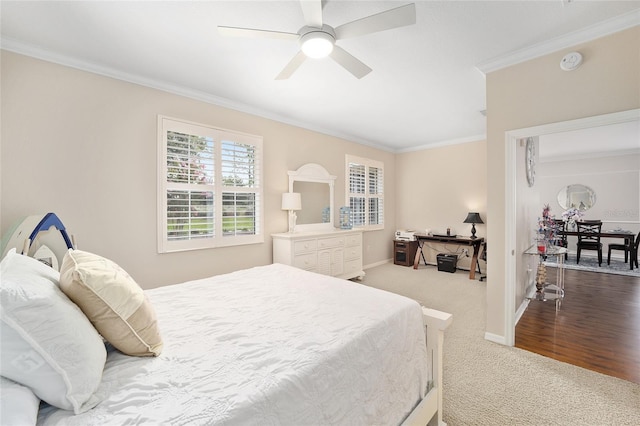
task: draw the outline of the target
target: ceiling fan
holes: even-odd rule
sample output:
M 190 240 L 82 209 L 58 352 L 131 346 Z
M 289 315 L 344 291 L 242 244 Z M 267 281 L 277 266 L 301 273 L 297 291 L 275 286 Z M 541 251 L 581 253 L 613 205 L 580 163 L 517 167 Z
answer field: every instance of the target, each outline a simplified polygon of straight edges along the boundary
M 297 70 L 307 57 L 318 58 L 329 56 L 357 78 L 361 78 L 368 74 L 372 69 L 337 45 L 335 41 L 414 24 L 416 20 L 415 4 L 405 5 L 347 23 L 334 28 L 324 23 L 322 15 L 322 0 L 300 0 L 306 25 L 296 33 L 224 26 L 218 26 L 219 33 L 224 36 L 279 39 L 284 40 L 296 40 L 300 43 L 301 49 L 284 68 L 275 79 L 287 79 Z

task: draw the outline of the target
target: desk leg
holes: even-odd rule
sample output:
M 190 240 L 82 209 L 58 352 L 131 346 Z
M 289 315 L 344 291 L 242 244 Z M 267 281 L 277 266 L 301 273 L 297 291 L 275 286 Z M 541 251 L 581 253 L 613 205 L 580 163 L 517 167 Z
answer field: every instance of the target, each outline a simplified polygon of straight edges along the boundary
M 475 279 L 476 268 L 478 267 L 478 260 L 480 248 L 481 244 L 474 243 L 473 245 L 474 249 L 473 256 L 472 255 L 471 265 L 469 269 L 470 271 L 469 275 L 469 279 Z
M 419 266 L 420 259 L 422 252 L 422 243 L 421 245 L 419 239 L 418 242 L 417 246 L 418 245 L 414 259 L 414 262 L 413 269 L 418 269 L 418 264 Z

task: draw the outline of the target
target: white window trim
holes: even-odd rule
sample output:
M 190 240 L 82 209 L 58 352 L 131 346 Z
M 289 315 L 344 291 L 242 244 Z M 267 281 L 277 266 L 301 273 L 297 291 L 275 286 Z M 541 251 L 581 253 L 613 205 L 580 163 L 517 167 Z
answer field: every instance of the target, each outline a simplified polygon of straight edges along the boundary
M 158 252 L 162 253 L 262 243 L 264 242 L 264 223 L 263 137 L 236 131 L 213 127 L 208 125 L 161 115 L 158 115 L 158 146 L 157 159 L 158 163 L 157 212 L 157 234 Z M 214 167 L 215 173 L 214 184 L 210 186 L 197 185 L 197 190 L 213 189 L 215 195 L 214 204 L 214 218 L 215 236 L 210 238 L 193 239 L 176 241 L 168 241 L 167 236 L 167 209 L 166 192 L 170 185 L 167 181 L 167 130 L 180 131 L 189 134 L 194 125 L 207 131 L 200 136 L 210 136 L 217 142 L 226 139 L 255 146 L 258 156 L 256 175 L 259 187 L 250 189 L 223 187 L 221 173 L 222 168 L 221 143 L 216 143 L 214 147 Z M 223 236 L 222 213 L 222 195 L 224 191 L 256 193 L 256 233 L 251 235 Z
M 361 164 L 365 166 L 365 200 L 365 219 L 366 225 L 362 226 L 354 226 L 354 229 L 357 229 L 365 231 L 372 230 L 380 230 L 384 229 L 384 210 L 383 212 L 382 223 L 373 225 L 369 224 L 369 201 L 370 197 L 369 188 L 369 176 L 368 171 L 369 167 L 375 167 L 381 169 L 383 174 L 383 193 L 375 196 L 383 200 L 383 210 L 386 209 L 386 204 L 384 201 L 385 186 L 384 181 L 384 163 L 380 161 L 370 159 L 347 154 L 346 153 L 345 160 L 345 205 L 350 207 L 350 200 L 351 196 L 361 196 L 361 194 L 354 194 L 350 193 L 350 169 L 349 164 L 352 163 Z

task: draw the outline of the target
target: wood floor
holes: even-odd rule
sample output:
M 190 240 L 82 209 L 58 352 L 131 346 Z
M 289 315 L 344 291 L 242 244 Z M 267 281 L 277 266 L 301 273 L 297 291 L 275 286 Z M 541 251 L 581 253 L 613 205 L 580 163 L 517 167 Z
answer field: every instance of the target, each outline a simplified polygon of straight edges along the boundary
M 600 273 L 571 270 L 565 270 L 565 297 L 557 313 L 554 302 L 532 300 L 516 327 L 515 347 L 534 352 L 558 360 L 640 384 L 640 278 Z M 555 277 L 555 269 L 548 267 L 548 277 Z

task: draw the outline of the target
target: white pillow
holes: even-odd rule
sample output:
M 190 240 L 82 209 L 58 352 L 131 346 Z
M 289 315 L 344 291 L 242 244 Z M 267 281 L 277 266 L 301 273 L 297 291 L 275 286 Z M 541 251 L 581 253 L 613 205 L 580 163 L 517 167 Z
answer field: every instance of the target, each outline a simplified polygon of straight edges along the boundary
M 78 307 L 66 297 L 58 287 L 59 272 L 30 257 L 21 255 L 12 251 L 5 256 L 0 265 L 1 282 L 0 287 L 0 337 L 2 349 L 0 353 L 0 375 L 30 388 L 39 398 L 56 407 L 81 413 L 95 406 L 100 401 L 93 395 L 100 383 L 106 359 L 106 349 L 100 336 Z
M 40 399 L 28 388 L 4 377 L 0 377 L 0 420 L 2 424 L 16 426 L 36 425 Z

